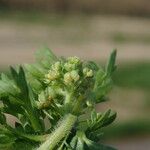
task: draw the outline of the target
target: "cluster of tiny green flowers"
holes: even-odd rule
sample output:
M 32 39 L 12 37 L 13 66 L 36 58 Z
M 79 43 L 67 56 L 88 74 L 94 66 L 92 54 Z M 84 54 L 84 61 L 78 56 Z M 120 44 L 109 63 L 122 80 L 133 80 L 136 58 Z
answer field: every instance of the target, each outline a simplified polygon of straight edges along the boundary
M 51 83 L 59 81 L 57 82 L 61 81 L 59 80 L 63 81 L 63 83 L 67 85 L 71 85 L 79 81 L 82 77 L 83 76 L 85 77 L 83 78 L 89 77 L 93 77 L 93 70 L 87 67 L 83 68 L 82 65 L 82 61 L 77 57 L 70 57 L 68 58 L 67 58 L 65 62 L 61 61 L 58 61 L 54 63 L 51 67 L 51 69 L 47 72 L 49 73 L 45 75 L 45 79 L 46 83 Z M 82 75 L 78 73 L 81 72 L 82 72 Z

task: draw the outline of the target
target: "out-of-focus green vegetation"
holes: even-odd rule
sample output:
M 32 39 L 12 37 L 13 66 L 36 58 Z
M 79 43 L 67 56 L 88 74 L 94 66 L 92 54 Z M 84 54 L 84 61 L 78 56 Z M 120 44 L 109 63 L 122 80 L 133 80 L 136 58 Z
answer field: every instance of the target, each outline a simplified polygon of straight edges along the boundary
M 147 62 L 143 63 L 132 63 L 123 65 L 118 68 L 114 75 L 115 84 L 119 86 L 125 87 L 132 88 L 150 89 L 150 63 L 146 63 Z
M 137 34 L 132 35 L 119 32 L 118 33 L 114 33 L 112 36 L 112 40 L 117 43 L 139 43 L 150 44 L 150 34 L 144 35 L 135 35 Z
M 104 128 L 103 130 L 105 134 L 104 134 L 102 138 L 104 139 L 113 138 L 113 139 L 121 137 L 127 137 L 131 136 L 129 137 L 136 136 L 145 135 L 150 133 L 150 120 L 143 120 L 135 119 L 137 120 L 132 120 L 127 122 L 119 123 L 120 124 L 116 123 L 115 123 L 108 128 L 110 129 L 106 129 Z
M 17 24 L 17 22 L 22 23 L 28 23 L 35 24 L 33 23 L 52 25 L 58 26 L 56 25 L 62 25 L 65 20 L 66 17 L 62 14 L 61 16 L 61 14 L 57 15 L 58 14 L 53 14 L 49 15 L 48 13 L 43 13 L 45 12 L 31 10 L 27 11 L 17 10 L 14 11 L 5 9 L 0 9 L 0 19 L 3 20 L 15 21 Z
M 71 0 L 73 1 L 65 0 L 45 0 L 43 3 L 43 0 L 10 0 L 12 1 L 6 0 L 8 1 L 1 0 L 0 3 L 0 7 L 4 9 L 13 10 L 19 9 L 20 10 L 40 10 L 48 12 L 59 12 L 64 13 L 69 12 L 67 13 L 74 12 L 86 13 L 90 14 L 94 13 L 113 14 L 123 14 L 132 15 L 145 16 L 149 16 L 150 12 L 150 6 L 149 8 L 150 2 L 146 0 L 141 1 L 139 0 L 128 0 L 124 1 L 116 0 L 109 0 L 109 4 L 108 1 L 100 0 L 95 0 L 91 2 L 90 0 L 81 0 L 83 1 L 77 0 Z
M 136 118 L 131 119 L 131 117 L 128 121 L 118 122 L 114 123 L 106 132 L 104 128 L 105 133 L 104 138 L 116 138 L 128 136 L 146 135 L 150 133 L 150 122 L 149 115 L 146 110 L 148 110 L 149 110 L 150 106 L 150 96 L 149 92 L 150 86 L 150 63 L 148 62 L 142 63 L 136 63 L 124 64 L 120 66 L 117 70 L 114 75 L 114 82 L 117 86 L 122 88 L 122 90 L 125 89 L 131 89 L 129 90 L 136 89 L 140 89 L 145 92 L 146 95 L 147 93 L 147 98 L 146 100 L 142 99 L 141 100 L 145 109 L 145 110 L 142 110 L 143 114 L 146 114 L 142 117 L 138 118 L 138 114 Z M 120 104 L 121 106 L 121 101 L 124 100 L 121 96 L 120 98 Z M 135 108 L 131 108 L 133 109 L 137 109 L 136 106 Z M 146 104 L 143 103 L 147 102 L 146 103 Z

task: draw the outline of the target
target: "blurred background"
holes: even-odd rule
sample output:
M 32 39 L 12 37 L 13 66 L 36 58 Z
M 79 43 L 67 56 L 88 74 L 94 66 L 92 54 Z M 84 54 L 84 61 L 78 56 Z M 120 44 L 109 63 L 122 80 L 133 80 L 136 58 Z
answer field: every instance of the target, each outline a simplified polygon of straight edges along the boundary
M 116 0 L 81 0 L 60 0 L 0 0 L 0 71 L 7 71 L 9 65 L 11 65 L 34 62 L 34 52 L 38 49 L 45 47 L 49 47 L 57 56 L 70 56 L 75 55 L 85 59 L 95 60 L 99 63 L 103 65 L 106 61 L 112 49 L 117 47 L 118 53 L 117 62 L 118 68 L 113 77 L 114 79 L 114 89 L 109 95 L 111 100 L 106 103 L 96 107 L 99 111 L 109 108 L 117 111 L 118 116 L 114 124 L 103 130 L 106 130 L 104 136 L 102 137 L 102 141 L 114 146 L 121 150 L 146 150 L 150 148 L 150 67 L 150 0 L 128 0 L 124 1 Z

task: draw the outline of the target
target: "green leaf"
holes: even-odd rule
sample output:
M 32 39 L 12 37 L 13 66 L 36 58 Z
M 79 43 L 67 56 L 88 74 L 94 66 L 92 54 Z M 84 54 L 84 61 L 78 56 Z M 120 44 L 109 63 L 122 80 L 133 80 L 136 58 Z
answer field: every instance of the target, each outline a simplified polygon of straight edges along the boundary
M 111 110 L 109 110 L 105 112 L 101 114 L 102 113 L 96 113 L 94 110 L 91 114 L 91 119 L 87 120 L 87 124 L 86 133 L 88 137 L 93 139 L 97 140 L 97 137 L 102 133 L 100 132 L 99 134 L 99 130 L 103 127 L 107 126 L 108 125 L 114 121 L 116 117 L 116 113 L 112 112 L 114 113 L 111 113 Z
M 97 71 L 95 77 L 95 86 L 94 84 L 95 88 L 96 88 L 102 84 L 104 80 L 105 74 L 105 72 L 101 69 Z
M 39 63 L 45 68 L 50 69 L 51 64 L 58 60 L 58 59 L 52 52 L 49 48 L 44 48 L 44 49 L 37 51 L 36 55 L 36 59 L 38 63 Z
M 26 80 L 24 71 L 22 67 L 20 65 L 19 72 L 18 74 L 15 69 L 11 67 L 11 72 L 14 79 L 17 85 L 20 89 L 23 97 L 21 97 L 25 100 L 28 100 L 28 88 Z
M 17 106 L 18 105 L 19 106 L 23 106 L 24 104 L 25 103 L 18 98 L 19 97 L 9 96 L 9 102 L 14 105 Z
M 76 135 L 72 140 L 71 142 L 71 146 L 72 150 L 115 150 L 117 149 L 108 146 L 102 145 L 104 144 L 97 143 L 93 141 L 92 141 L 86 137 L 85 133 L 81 131 L 78 131 Z
M 77 146 L 78 138 L 77 136 L 74 136 L 70 143 L 70 145 L 73 149 L 74 148 Z
M 101 85 L 100 85 L 96 88 L 94 89 L 94 93 L 96 98 L 96 102 L 98 103 L 102 101 L 104 97 L 112 88 L 112 84 L 113 84 L 111 79 L 110 78 L 106 78 Z
M 19 93 L 19 90 L 13 81 L 6 76 L 6 75 L 2 73 L 1 75 L 0 86 L 0 98 L 9 96 L 10 95 L 15 95 Z
M 5 124 L 6 122 L 6 118 L 4 114 L 0 111 L 0 124 Z
M 45 88 L 45 84 L 44 86 L 43 81 L 41 81 L 38 79 L 37 79 L 29 73 L 27 71 L 26 76 L 28 77 L 26 77 L 29 85 L 30 85 L 33 91 L 37 94 L 38 94 Z
M 103 123 L 103 127 L 108 125 L 112 123 L 116 118 L 117 114 L 116 112 L 112 112 L 107 118 L 107 120 L 106 118 L 104 122 Z
M 28 141 L 23 140 L 19 140 L 17 141 L 13 144 L 13 145 L 10 150 L 31 150 L 35 149 L 38 145 L 37 143 L 33 143 Z
M 40 79 L 44 77 L 44 75 L 46 72 L 46 70 L 39 65 L 37 64 L 30 64 L 32 65 L 28 64 L 23 65 L 25 66 L 25 68 L 27 71 L 28 72 L 34 77 L 40 80 Z
M 116 68 L 115 63 L 117 51 L 115 50 L 114 49 L 110 56 L 109 60 L 106 66 L 106 73 L 108 77 L 111 76 L 111 75 L 114 71 Z
M 83 140 L 82 139 L 78 139 L 77 146 L 76 145 L 76 150 L 85 150 L 85 144 Z
M 0 144 L 7 144 L 15 142 L 16 138 L 12 136 L 4 134 L 0 134 Z

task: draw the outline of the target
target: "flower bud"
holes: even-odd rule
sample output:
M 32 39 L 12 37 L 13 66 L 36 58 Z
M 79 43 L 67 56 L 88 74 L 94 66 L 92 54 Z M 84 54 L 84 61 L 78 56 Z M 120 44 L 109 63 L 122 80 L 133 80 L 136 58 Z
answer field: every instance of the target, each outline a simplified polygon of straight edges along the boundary
M 52 81 L 58 78 L 59 78 L 60 74 L 58 71 L 54 71 L 50 70 L 48 74 L 45 75 L 46 78 L 50 81 Z
M 71 71 L 71 76 L 72 78 L 75 82 L 79 80 L 80 77 L 77 71 L 76 70 L 72 70 L 74 71 Z
M 80 64 L 81 61 L 80 60 L 78 57 L 74 56 L 75 57 L 70 57 L 68 58 L 68 62 L 72 64 Z
M 71 76 L 70 72 L 67 72 L 64 76 L 64 82 L 68 84 L 70 84 L 73 80 Z
M 61 69 L 61 65 L 60 61 L 58 61 L 52 65 L 52 70 L 57 71 L 59 71 Z
M 64 67 L 66 71 L 70 71 L 74 69 L 75 69 L 75 65 L 67 62 L 67 63 L 64 64 Z
M 93 75 L 93 70 L 90 69 L 86 67 L 86 68 L 83 69 L 83 74 L 87 77 L 92 77 Z
M 68 84 L 72 84 L 70 83 L 74 82 L 78 81 L 80 77 L 77 71 L 76 70 L 72 70 L 74 71 L 68 72 L 64 75 L 64 82 Z

